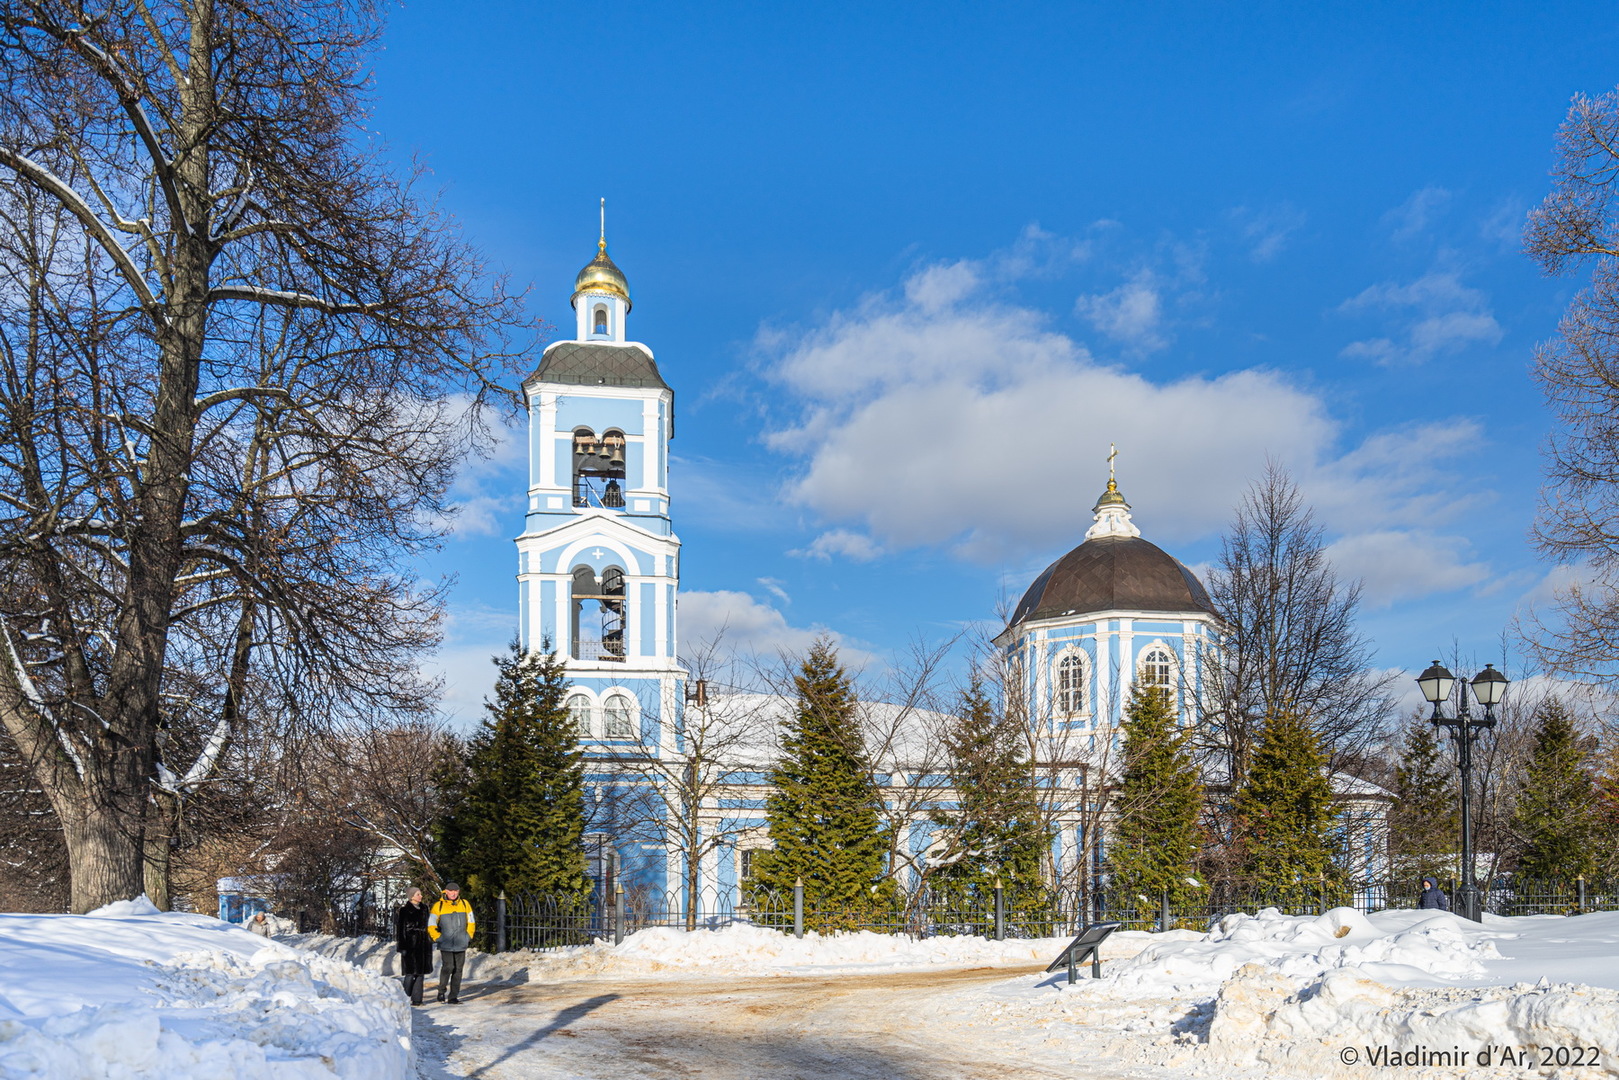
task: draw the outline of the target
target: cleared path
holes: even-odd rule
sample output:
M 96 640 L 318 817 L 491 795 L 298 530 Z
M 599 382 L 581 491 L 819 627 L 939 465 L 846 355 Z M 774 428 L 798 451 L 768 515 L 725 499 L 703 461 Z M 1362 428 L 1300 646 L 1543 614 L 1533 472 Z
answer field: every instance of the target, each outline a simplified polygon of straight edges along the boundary
M 870 975 L 751 978 L 681 978 L 626 980 L 599 976 L 552 983 L 467 987 L 460 1007 L 430 1005 L 416 1011 L 416 1042 L 423 1078 L 472 1077 L 494 1080 L 609 1080 L 702 1077 L 706 1080 L 995 1080 L 999 1078 L 1120 1077 L 1125 1073 L 1064 1065 L 1060 1071 L 1002 1047 L 975 1046 L 972 1027 L 947 1017 L 951 997 L 965 990 L 1037 972 L 1038 968 L 999 967 Z

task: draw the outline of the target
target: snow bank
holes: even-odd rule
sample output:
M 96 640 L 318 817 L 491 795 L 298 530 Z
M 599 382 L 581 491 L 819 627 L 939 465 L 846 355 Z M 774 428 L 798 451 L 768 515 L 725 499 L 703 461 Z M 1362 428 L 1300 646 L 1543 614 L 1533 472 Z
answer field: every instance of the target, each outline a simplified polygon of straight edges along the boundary
M 397 984 L 339 961 L 298 951 L 207 916 L 159 912 L 143 898 L 110 905 L 84 916 L 0 914 L 0 1076 L 185 1080 L 189 1078 L 399 1080 L 412 1069 L 409 1008 Z
M 604 973 L 641 976 L 662 974 L 766 976 L 873 973 L 947 967 L 1013 966 L 1047 962 L 1069 939 L 1010 940 L 999 942 L 973 937 L 940 936 L 919 940 L 867 932 L 825 934 L 807 932 L 801 940 L 779 931 L 741 924 L 715 929 L 650 928 L 631 935 L 618 947 L 607 942 L 542 952 L 518 951 L 497 955 L 468 952 L 465 980 L 503 982 Z M 276 939 L 390 975 L 398 969 L 393 943 L 375 938 L 347 939 L 304 934 Z
M 1003 995 L 989 1007 L 993 1017 L 1017 1023 L 1049 1023 L 1053 1015 L 1073 1022 L 1072 1037 L 1083 1040 L 1077 1025 L 1095 1025 L 1115 1034 L 1107 1049 L 1156 1064 L 1189 1064 L 1211 1055 L 1233 1067 L 1283 1067 L 1298 1074 L 1322 1077 L 1364 1076 L 1382 1054 L 1408 1078 L 1564 1074 L 1541 1066 L 1538 1047 L 1586 1048 L 1584 1064 L 1565 1073 L 1582 1077 L 1619 1076 L 1619 987 L 1583 985 L 1569 977 L 1599 967 L 1619 982 L 1619 914 L 1489 920 L 1482 926 L 1444 912 L 1390 911 L 1366 916 L 1345 907 L 1314 917 L 1289 917 L 1272 910 L 1224 918 L 1207 933 L 1160 934 L 1133 956 L 1107 965 L 1102 979 L 1069 985 L 1059 978 Z

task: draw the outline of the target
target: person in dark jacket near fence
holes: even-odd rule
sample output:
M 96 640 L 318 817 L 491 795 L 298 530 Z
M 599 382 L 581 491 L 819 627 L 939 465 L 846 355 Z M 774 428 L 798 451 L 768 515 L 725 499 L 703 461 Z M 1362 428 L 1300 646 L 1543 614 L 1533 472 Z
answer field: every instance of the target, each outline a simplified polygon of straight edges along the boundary
M 454 882 L 447 882 L 441 897 L 432 907 L 428 921 L 428 932 L 440 951 L 440 975 L 437 991 L 437 1001 L 459 1004 L 459 992 L 466 953 L 476 932 L 475 918 L 470 904 L 459 897 L 460 885 Z
M 1445 893 L 1439 889 L 1437 880 L 1432 877 L 1424 877 L 1422 881 L 1423 889 L 1418 905 L 1418 909 L 1431 909 L 1445 911 L 1450 911 L 1448 899 Z
M 433 970 L 433 942 L 428 932 L 429 911 L 420 889 L 412 889 L 408 900 L 397 909 L 394 922 L 395 936 L 404 988 L 413 1005 L 422 1005 L 425 976 Z

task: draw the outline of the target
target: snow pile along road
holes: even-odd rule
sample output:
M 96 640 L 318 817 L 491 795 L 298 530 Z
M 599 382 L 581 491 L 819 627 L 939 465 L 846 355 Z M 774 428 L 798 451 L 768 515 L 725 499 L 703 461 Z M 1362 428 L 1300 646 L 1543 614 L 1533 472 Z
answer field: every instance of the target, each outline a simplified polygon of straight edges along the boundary
M 1008 940 L 1000 942 L 974 937 L 941 936 L 917 940 L 903 936 L 858 932 L 823 935 L 808 931 L 801 940 L 777 930 L 739 924 L 717 929 L 686 930 L 654 927 L 632 934 L 616 947 L 605 941 L 548 951 L 516 951 L 491 957 L 469 952 L 466 979 L 499 982 L 563 978 L 601 973 L 641 976 L 662 974 L 768 976 L 875 973 L 945 967 L 1015 966 L 1047 962 L 1069 939 Z M 393 944 L 373 938 L 349 940 L 309 935 L 279 939 L 386 974 L 397 970 Z
M 295 950 L 210 917 L 159 912 L 143 899 L 111 905 L 85 916 L 0 914 L 0 1076 L 196 1080 L 342 1077 L 346 1080 L 400 1080 L 412 1070 L 409 1008 L 396 983 L 341 962 Z
M 1610 972 L 1619 972 L 1619 914 L 1490 920 L 1482 926 L 1441 912 L 1391 911 L 1365 916 L 1345 907 L 1317 917 L 1287 917 L 1273 910 L 1224 918 L 1209 933 L 1161 935 L 1130 958 L 1109 965 L 1103 979 L 1067 985 L 1059 979 L 997 995 L 988 1015 L 999 1024 L 1069 1020 L 1068 1035 L 1080 1042 L 1110 1031 L 1108 1050 L 1146 1063 L 1181 1066 L 1211 1055 L 1234 1066 L 1279 1066 L 1309 1076 L 1362 1076 L 1381 1059 L 1411 1078 L 1558 1073 L 1559 1065 L 1582 1077 L 1619 1076 L 1619 989 L 1575 982 L 1602 956 Z

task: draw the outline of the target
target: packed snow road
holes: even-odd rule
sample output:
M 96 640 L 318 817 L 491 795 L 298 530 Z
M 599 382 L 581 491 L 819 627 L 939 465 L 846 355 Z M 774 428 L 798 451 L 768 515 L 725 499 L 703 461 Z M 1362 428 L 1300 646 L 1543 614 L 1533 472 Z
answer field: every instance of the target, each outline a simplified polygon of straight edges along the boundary
M 1068 1064 L 1057 1070 L 998 1048 L 977 1047 L 958 1021 L 946 1018 L 952 996 L 1036 972 L 1039 968 L 997 967 L 862 975 L 775 977 L 630 979 L 600 975 L 543 983 L 497 984 L 465 990 L 461 1007 L 430 1005 L 415 1011 L 415 1043 L 421 1077 L 430 1080 L 452 1077 L 605 1080 L 631 1075 L 651 1079 L 701 1077 L 711 1080 L 827 1080 L 990 1080 L 1002 1077 L 1123 1078 L 1124 1072 Z

